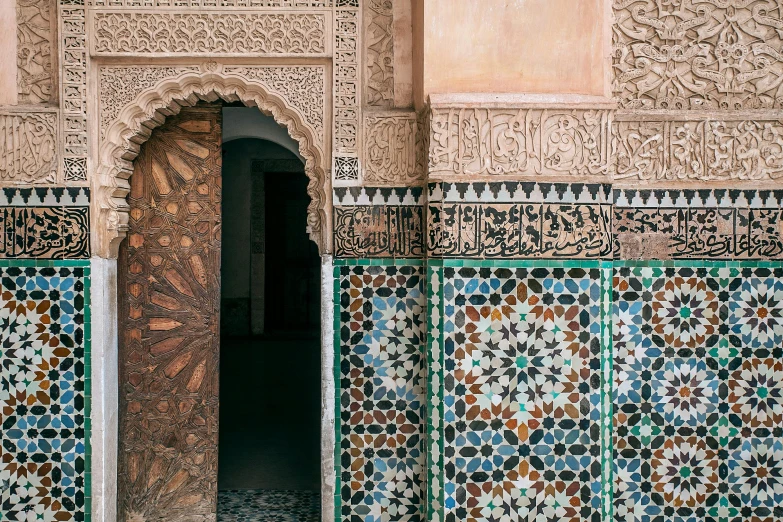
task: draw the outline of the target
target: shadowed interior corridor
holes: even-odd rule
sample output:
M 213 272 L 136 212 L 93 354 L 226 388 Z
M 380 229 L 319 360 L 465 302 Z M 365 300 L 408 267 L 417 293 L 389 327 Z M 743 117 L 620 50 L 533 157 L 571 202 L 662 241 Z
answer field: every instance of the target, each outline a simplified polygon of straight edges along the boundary
M 300 162 L 292 153 L 271 142 L 253 139 L 240 139 L 224 144 L 223 185 L 224 192 L 223 221 L 224 238 L 222 279 L 221 360 L 218 504 L 219 522 L 244 522 L 277 521 L 308 522 L 320 520 L 320 295 L 319 290 L 320 266 L 316 248 L 306 235 L 307 181 Z

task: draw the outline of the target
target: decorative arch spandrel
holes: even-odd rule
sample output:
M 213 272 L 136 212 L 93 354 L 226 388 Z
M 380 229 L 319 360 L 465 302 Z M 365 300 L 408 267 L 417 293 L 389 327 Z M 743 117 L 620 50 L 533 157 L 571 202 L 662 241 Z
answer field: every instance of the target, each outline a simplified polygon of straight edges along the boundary
M 208 62 L 197 68 L 167 68 L 171 72 L 152 77 L 149 86 L 140 86 L 137 93 L 122 93 L 131 100 L 120 108 L 114 106 L 108 111 L 113 117 L 105 118 L 105 108 L 115 103 L 117 93 L 101 85 L 100 99 L 102 135 L 98 156 L 99 165 L 93 183 L 93 211 L 98 223 L 93 228 L 93 242 L 97 256 L 116 259 L 119 247 L 128 230 L 129 208 L 126 199 L 130 189 L 129 179 L 133 171 L 133 160 L 138 156 L 140 147 L 150 136 L 153 129 L 161 125 L 168 116 L 178 114 L 182 107 L 192 106 L 201 101 L 213 102 L 221 99 L 228 102 L 241 102 L 250 107 L 256 107 L 284 127 L 299 146 L 309 180 L 308 193 L 311 199 L 307 219 L 308 232 L 322 254 L 331 253 L 331 197 L 331 181 L 328 174 L 325 134 L 326 76 L 324 67 L 310 65 L 278 67 L 280 74 L 267 74 L 274 66 L 224 66 L 215 62 Z M 309 84 L 310 92 L 302 90 L 303 77 Z

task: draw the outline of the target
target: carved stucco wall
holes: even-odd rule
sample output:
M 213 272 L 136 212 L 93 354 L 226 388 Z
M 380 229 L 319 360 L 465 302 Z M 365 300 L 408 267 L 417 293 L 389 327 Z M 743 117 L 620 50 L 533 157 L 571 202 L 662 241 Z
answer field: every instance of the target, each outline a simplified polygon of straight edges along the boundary
M 684 0 L 665 4 L 638 0 L 613 1 L 615 24 L 613 30 L 613 93 L 619 109 L 613 129 L 613 152 L 615 179 L 622 182 L 651 184 L 676 182 L 771 183 L 778 179 L 783 168 L 783 145 L 780 107 L 783 94 L 783 57 L 780 53 L 783 9 L 780 3 L 751 0 Z

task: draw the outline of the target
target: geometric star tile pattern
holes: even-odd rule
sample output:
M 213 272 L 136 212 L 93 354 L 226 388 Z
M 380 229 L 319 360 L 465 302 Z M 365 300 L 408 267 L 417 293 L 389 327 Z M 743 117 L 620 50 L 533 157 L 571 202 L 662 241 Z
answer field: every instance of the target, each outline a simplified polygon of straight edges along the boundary
M 425 334 L 425 300 L 423 266 L 397 264 L 384 266 L 346 265 L 335 267 L 335 282 L 338 299 L 339 320 L 336 326 L 339 371 L 338 468 L 339 519 L 349 522 L 419 522 L 423 520 L 424 449 L 423 444 L 424 384 L 423 346 Z
M 89 519 L 89 501 L 87 487 L 89 469 L 87 417 L 88 385 L 87 373 L 89 322 L 88 304 L 89 267 L 66 261 L 64 266 L 4 266 L 0 268 L 0 520 L 21 521 L 83 521 Z
M 668 264 L 652 263 L 615 267 L 613 280 L 614 430 L 614 520 L 634 522 L 660 522 L 676 520 L 719 522 L 772 522 L 783 518 L 783 333 L 782 317 L 783 269 L 734 263 L 685 262 Z
M 445 521 L 450 522 L 531 521 L 536 520 L 601 521 L 601 469 L 600 450 L 602 294 L 600 268 L 561 267 L 509 268 L 485 267 L 447 267 L 443 269 L 443 376 L 444 489 Z
M 318 492 L 308 491 L 238 490 L 218 491 L 217 522 L 319 522 L 321 518 L 320 511 L 320 496 Z

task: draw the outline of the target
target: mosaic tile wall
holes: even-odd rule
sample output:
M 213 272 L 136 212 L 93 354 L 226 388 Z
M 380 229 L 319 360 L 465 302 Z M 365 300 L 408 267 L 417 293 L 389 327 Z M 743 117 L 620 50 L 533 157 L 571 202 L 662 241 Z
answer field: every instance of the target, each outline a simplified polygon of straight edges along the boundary
M 612 189 L 609 185 L 517 182 L 429 183 L 426 199 L 401 189 L 345 189 L 334 197 L 336 208 L 427 206 L 427 293 L 426 334 L 415 335 L 426 351 L 426 379 L 409 373 L 397 383 L 425 388 L 426 419 L 413 427 L 407 414 L 399 415 L 397 429 L 426 430 L 425 498 L 415 485 L 412 494 L 423 507 L 416 519 L 438 522 L 482 522 L 534 520 L 665 522 L 779 522 L 783 517 L 783 272 L 781 226 L 782 190 L 658 190 Z M 375 522 L 413 519 L 399 507 L 406 497 L 389 492 L 387 475 L 367 463 L 379 453 L 362 451 L 362 444 L 377 443 L 370 432 L 388 430 L 389 413 L 377 402 L 388 395 L 365 382 L 389 361 L 371 354 L 374 335 L 406 342 L 409 336 L 390 333 L 378 308 L 399 290 L 384 287 L 397 262 L 377 258 L 371 261 L 345 260 L 337 269 L 340 416 L 338 470 L 341 481 L 337 521 Z M 365 243 L 390 254 L 408 226 L 391 219 L 378 226 L 354 213 L 364 224 L 345 245 Z M 417 394 L 401 400 L 407 389 L 393 395 L 395 412 L 420 408 L 422 400 Z M 400 472 L 399 476 L 416 485 L 417 472 Z M 371 257 L 373 249 L 348 249 Z
M 777 522 L 783 519 L 783 263 L 768 261 L 486 261 L 450 260 L 428 262 L 427 517 L 434 522 L 543 520 L 661 522 Z
M 0 521 L 90 521 L 90 342 L 90 315 L 89 310 L 90 270 L 88 261 L 0 261 Z
M 425 451 L 423 443 L 424 389 L 423 345 L 426 333 L 425 315 L 426 297 L 422 262 L 381 261 L 375 262 L 348 260 L 335 262 L 335 380 L 337 384 L 336 455 L 336 520 L 371 522 L 423 522 L 424 461 Z

